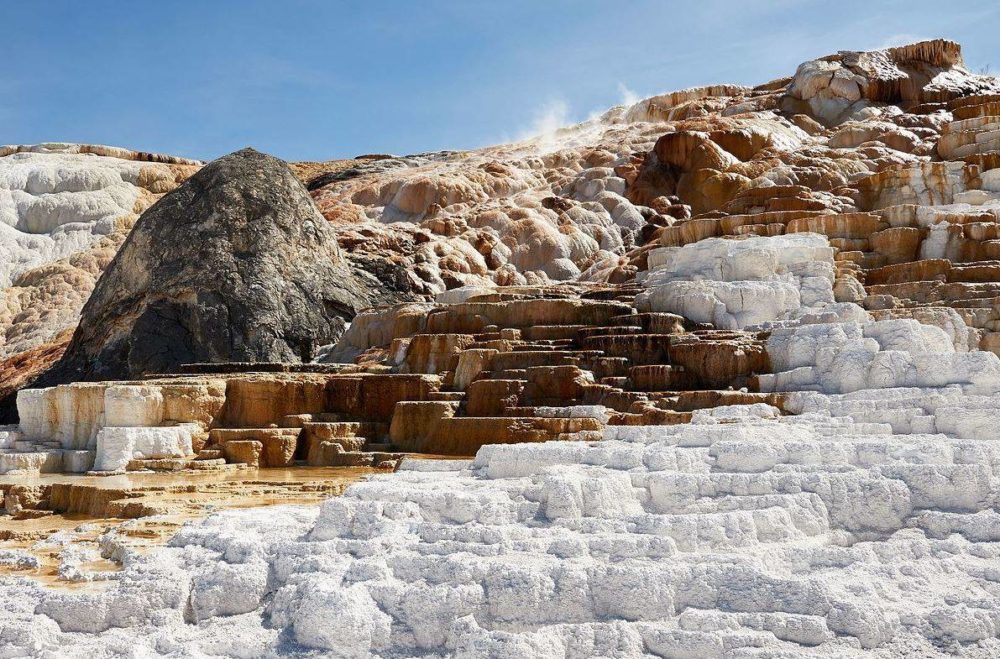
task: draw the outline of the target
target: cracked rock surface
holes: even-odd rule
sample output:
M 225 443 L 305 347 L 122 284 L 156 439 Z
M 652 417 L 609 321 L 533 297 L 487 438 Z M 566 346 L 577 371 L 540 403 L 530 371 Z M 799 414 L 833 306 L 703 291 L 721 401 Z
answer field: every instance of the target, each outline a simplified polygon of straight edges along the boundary
M 319 214 L 305 189 L 281 161 L 248 148 L 212 162 L 143 214 L 83 309 L 80 325 L 57 371 L 61 379 L 105 379 L 172 370 L 183 363 L 221 361 L 309 361 L 319 346 L 334 342 L 359 308 L 368 304 L 369 282 L 358 280 L 343 262 L 328 223 Z

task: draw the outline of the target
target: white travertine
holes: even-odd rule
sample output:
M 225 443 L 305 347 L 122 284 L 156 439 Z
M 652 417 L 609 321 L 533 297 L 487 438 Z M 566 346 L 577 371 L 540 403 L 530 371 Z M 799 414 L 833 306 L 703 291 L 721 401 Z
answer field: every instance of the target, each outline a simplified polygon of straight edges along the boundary
M 669 312 L 681 314 L 697 322 L 710 323 L 721 329 L 736 329 L 789 319 L 834 304 L 833 284 L 834 280 L 833 257 L 834 252 L 825 236 L 808 232 L 782 236 L 735 239 L 710 238 L 678 248 L 663 248 L 652 261 L 650 274 L 644 282 L 645 290 L 636 297 L 636 306 L 641 311 Z
M 104 403 L 105 425 L 116 427 L 158 426 L 164 421 L 164 399 L 159 386 L 122 385 L 114 385 L 107 388 L 104 393 Z
M 97 440 L 96 458 L 94 466 L 94 471 L 123 471 L 130 460 L 183 457 L 193 455 L 191 439 L 192 427 L 188 423 L 176 426 L 164 427 L 105 427 L 98 433 Z

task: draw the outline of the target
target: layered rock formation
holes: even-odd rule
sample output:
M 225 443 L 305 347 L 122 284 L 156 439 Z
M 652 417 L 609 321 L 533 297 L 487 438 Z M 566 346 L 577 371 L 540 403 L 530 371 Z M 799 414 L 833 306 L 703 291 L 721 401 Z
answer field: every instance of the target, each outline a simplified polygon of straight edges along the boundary
M 100 470 L 239 465 L 394 465 L 406 451 L 475 456 L 473 460 L 404 461 L 399 473 L 372 478 L 316 510 L 285 509 L 219 514 L 185 528 L 163 550 L 128 557 L 114 587 L 98 593 L 50 592 L 24 580 L 4 584 L 0 639 L 19 651 L 37 652 L 73 643 L 75 648 L 240 655 L 329 653 L 344 656 L 880 656 L 996 655 L 1000 650 L 996 577 L 1000 467 L 995 419 L 1000 410 L 1000 298 L 997 79 L 965 70 L 957 44 L 940 40 L 868 53 L 844 52 L 800 65 L 794 76 L 751 88 L 725 85 L 659 95 L 537 140 L 469 152 L 369 159 L 324 173 L 308 168 L 310 190 L 351 263 L 425 299 L 364 310 L 316 365 L 184 365 L 185 376 L 22 391 L 21 425 L 0 430 L 0 466 L 47 471 L 93 462 Z
M 793 77 L 752 88 L 726 85 L 673 92 L 609 111 L 597 119 L 525 142 L 460 153 L 448 152 L 401 157 L 367 156 L 355 160 L 296 165 L 325 216 L 335 225 L 342 250 L 353 268 L 368 272 L 394 291 L 429 296 L 463 285 L 531 285 L 570 280 L 623 281 L 645 267 L 646 250 L 629 251 L 653 238 L 663 245 L 677 246 L 706 237 L 809 230 L 821 222 L 842 253 L 842 268 L 872 268 L 939 254 L 953 261 L 990 261 L 990 234 L 970 225 L 960 237 L 936 219 L 908 218 L 895 206 L 927 202 L 974 204 L 971 210 L 946 211 L 948 225 L 971 224 L 989 208 L 990 123 L 996 80 L 964 71 L 957 44 L 938 41 L 870 53 L 842 53 L 802 65 Z M 71 283 L 73 297 L 82 303 L 89 287 Z M 970 158 L 970 165 L 934 163 L 937 159 Z M 858 290 L 845 280 L 838 288 L 844 297 Z M 889 226 L 859 212 L 874 210 Z M 843 216 L 810 221 L 814 214 Z M 17 331 L 33 326 L 21 318 Z M 46 322 L 47 338 L 58 332 Z
M 57 359 L 66 345 L 66 333 L 75 328 L 80 312 L 102 271 L 106 268 L 141 213 L 199 168 L 201 163 L 180 158 L 91 145 L 49 144 L 34 146 L 0 146 L 0 374 L 0 399 L 5 397 L 43 371 Z
M 119 587 L 92 596 L 46 590 L 26 580 L 9 583 L 4 638 L 17 647 L 71 643 L 108 649 L 138 642 L 160 649 L 240 654 L 318 650 L 355 656 L 436 652 L 456 656 L 724 655 L 742 649 L 760 654 L 856 654 L 877 649 L 888 656 L 941 654 L 941 648 L 986 657 L 998 648 L 990 569 L 996 559 L 995 487 L 990 473 L 995 444 L 927 434 L 894 435 L 889 425 L 816 414 L 782 418 L 777 408 L 758 406 L 718 409 L 680 427 L 617 427 L 600 442 L 485 447 L 473 463 L 414 463 L 409 470 L 353 487 L 318 510 L 284 509 L 219 514 L 182 530 L 167 548 L 125 568 Z
M 7 289 L 28 272 L 87 251 L 103 237 L 126 233 L 138 215 L 162 194 L 172 189 L 200 166 L 201 162 L 107 147 L 61 144 L 47 144 L 36 146 L 1 146 L 0 151 L 0 220 L 3 239 L 0 247 L 6 257 L 0 267 L 0 287 Z M 4 355 L 12 352 L 11 347 L 4 344 Z

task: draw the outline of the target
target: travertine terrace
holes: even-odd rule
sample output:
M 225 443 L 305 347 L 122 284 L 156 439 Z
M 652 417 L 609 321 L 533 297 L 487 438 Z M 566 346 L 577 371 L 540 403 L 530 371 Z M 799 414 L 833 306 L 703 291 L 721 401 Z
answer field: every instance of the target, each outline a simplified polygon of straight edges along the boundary
M 222 512 L 185 525 L 162 547 L 138 553 L 112 529 L 98 543 L 123 569 L 95 577 L 71 550 L 60 573 L 109 583 L 97 592 L 53 588 L 32 579 L 33 557 L 23 549 L 0 550 L 0 562 L 21 576 L 0 578 L 0 653 L 63 653 L 264 656 L 590 657 L 997 656 L 1000 652 L 1000 142 L 1000 80 L 966 70 L 958 44 L 939 40 L 871 52 L 844 52 L 801 64 L 792 76 L 755 87 L 720 85 L 658 95 L 532 140 L 474 151 L 390 156 L 294 167 L 336 235 L 339 251 L 322 256 L 381 286 L 396 303 L 330 311 L 351 324 L 307 363 L 274 363 L 252 352 L 106 382 L 54 382 L 17 392 L 18 423 L 0 429 L 0 471 L 9 480 L 29 473 L 252 472 L 257 468 L 368 466 L 381 472 L 317 506 L 281 506 Z M 28 517 L 47 512 L 45 503 L 8 486 L 8 508 Z M 49 246 L 20 246 L 30 267 L 64 256 L 57 236 Z M 21 357 L 38 373 L 59 356 Z M 155 282 L 145 282 L 140 304 L 155 302 Z M 94 284 L 75 290 L 81 304 Z
M 61 144 L 47 144 L 32 146 L 0 146 L 0 338 L 0 398 L 6 397 L 32 380 L 59 357 L 100 274 L 115 255 L 138 216 L 202 165 L 199 161 L 101 146 Z

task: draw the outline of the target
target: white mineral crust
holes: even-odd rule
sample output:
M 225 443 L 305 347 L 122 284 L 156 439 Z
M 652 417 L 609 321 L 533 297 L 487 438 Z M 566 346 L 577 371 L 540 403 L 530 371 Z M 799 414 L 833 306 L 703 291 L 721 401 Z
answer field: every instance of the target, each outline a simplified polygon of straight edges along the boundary
M 583 657 L 596 656 L 855 656 L 876 649 L 885 656 L 932 656 L 946 647 L 979 657 L 999 653 L 1000 518 L 997 514 L 1000 442 L 969 425 L 970 433 L 955 418 L 996 414 L 998 397 L 973 397 L 964 411 L 959 387 L 937 390 L 893 389 L 871 396 L 804 393 L 791 396 L 801 415 L 784 417 L 767 405 L 720 408 L 699 414 L 692 425 L 609 428 L 604 441 L 485 446 L 472 464 L 439 462 L 358 483 L 320 508 L 280 507 L 219 513 L 184 527 L 166 547 L 141 556 L 125 551 L 123 572 L 109 591 L 49 590 L 27 579 L 4 578 L 0 644 L 7 654 L 79 653 L 256 656 L 283 654 L 327 656 Z M 933 418 L 920 428 L 893 432 L 895 414 Z
M 771 237 L 755 237 L 739 240 L 711 238 L 677 248 L 660 248 L 651 254 L 651 270 L 645 281 L 646 290 L 637 295 L 636 306 L 641 311 L 669 312 L 683 315 L 696 322 L 711 323 L 721 329 L 738 329 L 797 317 L 805 312 L 817 310 L 834 303 L 833 284 L 834 280 L 833 251 L 826 237 L 818 234 L 802 233 Z

